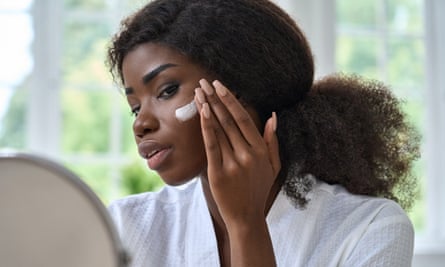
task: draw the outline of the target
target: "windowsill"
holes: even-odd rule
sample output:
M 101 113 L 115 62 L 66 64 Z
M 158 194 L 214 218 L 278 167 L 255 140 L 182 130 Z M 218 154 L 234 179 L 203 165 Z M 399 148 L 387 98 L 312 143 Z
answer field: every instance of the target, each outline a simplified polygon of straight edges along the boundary
M 415 255 L 443 255 L 445 258 L 445 238 L 436 239 L 428 238 L 421 236 L 416 238 L 414 252 Z
M 443 263 L 445 262 L 445 252 L 443 248 L 441 249 L 434 249 L 430 250 L 430 248 L 424 250 L 424 249 L 419 247 L 415 249 L 415 251 L 412 263 L 412 267 L 426 267 L 424 266 L 433 267 L 443 267 Z

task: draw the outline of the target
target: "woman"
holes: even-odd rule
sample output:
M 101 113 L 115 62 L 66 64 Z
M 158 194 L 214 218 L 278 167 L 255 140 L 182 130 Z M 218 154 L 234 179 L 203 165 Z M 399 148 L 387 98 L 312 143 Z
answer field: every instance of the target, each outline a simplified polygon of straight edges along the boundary
M 411 173 L 412 162 L 418 157 L 418 139 L 402 113 L 398 101 L 383 84 L 353 76 L 335 75 L 313 83 L 313 60 L 309 46 L 302 32 L 287 14 L 268 0 L 157 0 L 150 3 L 123 21 L 121 31 L 116 34 L 108 51 L 111 72 L 123 83 L 129 105 L 135 116 L 133 130 L 140 154 L 168 185 L 160 191 L 131 196 L 114 202 L 109 209 L 135 266 L 410 266 L 413 244 L 413 227 L 401 207 L 409 208 L 415 194 L 415 179 Z M 194 116 L 192 107 L 184 122 L 176 112 L 195 104 L 199 114 Z

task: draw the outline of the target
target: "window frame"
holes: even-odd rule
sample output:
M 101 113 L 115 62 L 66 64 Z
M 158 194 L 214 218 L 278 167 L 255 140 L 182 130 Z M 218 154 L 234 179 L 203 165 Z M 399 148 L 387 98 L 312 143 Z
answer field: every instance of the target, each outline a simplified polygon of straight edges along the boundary
M 34 67 L 30 76 L 30 82 L 33 86 L 29 93 L 26 122 L 27 124 L 26 149 L 31 152 L 55 159 L 59 159 L 60 120 L 61 114 L 59 99 L 60 89 L 61 36 L 62 32 L 61 15 L 61 1 L 41 0 L 34 0 L 32 4 L 31 13 L 34 31 L 34 40 L 32 46 L 32 52 L 34 60 Z
M 427 224 L 425 236 L 420 236 L 418 242 L 416 243 L 419 253 L 426 254 L 430 253 L 439 254 L 445 254 L 445 210 L 441 204 L 445 203 L 445 195 L 441 192 L 445 192 L 445 182 L 442 177 L 445 172 L 445 166 L 444 162 L 445 156 L 445 78 L 442 73 L 445 73 L 445 52 L 443 48 L 445 45 L 445 34 L 439 25 L 445 25 L 445 18 L 441 15 L 445 10 L 445 2 L 440 0 L 425 0 L 425 18 L 426 46 L 427 55 L 426 58 L 427 92 L 426 96 L 427 108 L 427 129 L 425 137 L 426 141 L 424 153 L 425 153 L 427 165 L 427 192 L 425 196 L 427 203 Z

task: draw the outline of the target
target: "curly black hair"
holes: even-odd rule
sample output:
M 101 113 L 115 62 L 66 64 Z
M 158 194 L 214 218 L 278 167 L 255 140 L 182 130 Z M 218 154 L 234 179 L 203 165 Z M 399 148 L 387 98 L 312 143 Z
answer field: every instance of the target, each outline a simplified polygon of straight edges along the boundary
M 140 44 L 151 42 L 167 46 L 185 55 L 220 80 L 246 103 L 256 109 L 263 125 L 273 110 L 278 113 L 278 125 L 277 134 L 279 139 L 282 168 L 279 176 L 286 192 L 300 208 L 307 203 L 305 194 L 312 188 L 314 176 L 330 184 L 341 184 L 352 193 L 384 197 L 395 200 L 405 209 L 411 206 L 417 192 L 416 179 L 412 172 L 413 161 L 419 157 L 419 137 L 414 128 L 410 125 L 401 109 L 401 103 L 384 84 L 353 75 L 335 74 L 314 83 L 314 64 L 311 50 L 303 33 L 286 12 L 268 0 L 154 0 L 121 22 L 121 30 L 113 37 L 108 53 L 108 64 L 115 79 L 119 78 L 123 82 L 122 63 L 125 56 Z

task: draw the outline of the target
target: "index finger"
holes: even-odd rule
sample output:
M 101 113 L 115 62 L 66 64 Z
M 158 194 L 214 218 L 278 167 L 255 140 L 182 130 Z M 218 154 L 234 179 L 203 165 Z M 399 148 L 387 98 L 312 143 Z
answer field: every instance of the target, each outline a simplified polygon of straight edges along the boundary
M 226 107 L 229 112 L 232 116 L 239 128 L 246 141 L 251 145 L 255 144 L 262 141 L 262 138 L 253 120 L 250 115 L 245 108 L 236 98 L 222 83 L 217 80 L 213 81 L 213 85 L 221 101 Z

